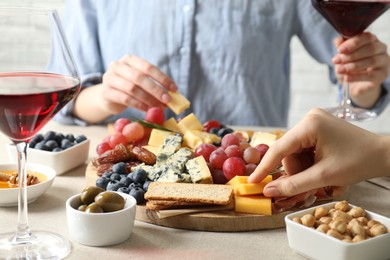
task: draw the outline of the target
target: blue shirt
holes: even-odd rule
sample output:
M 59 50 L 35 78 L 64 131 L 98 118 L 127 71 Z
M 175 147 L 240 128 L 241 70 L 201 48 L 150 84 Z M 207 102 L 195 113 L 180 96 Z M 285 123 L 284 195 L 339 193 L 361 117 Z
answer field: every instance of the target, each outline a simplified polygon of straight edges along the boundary
M 180 90 L 191 102 L 191 107 L 184 114 L 193 112 L 203 122 L 212 119 L 218 120 L 225 124 L 287 127 L 290 91 L 290 42 L 293 36 L 297 36 L 307 50 L 316 60 L 329 66 L 331 75 L 333 75 L 331 58 L 337 53 L 332 43 L 337 34 L 312 6 L 310 0 L 215 0 L 166 0 L 162 1 L 148 0 L 67 0 L 65 7 L 63 25 L 79 70 L 84 87 L 100 82 L 110 63 L 128 54 L 139 56 L 160 68 L 176 82 Z M 72 116 L 72 103 L 66 109 L 62 110 L 56 118 L 60 122 L 68 124 L 82 124 L 83 122 Z M 142 118 L 144 113 L 130 108 L 123 113 L 109 118 L 105 123 L 130 114 Z M 174 115 L 167 110 L 167 118 Z

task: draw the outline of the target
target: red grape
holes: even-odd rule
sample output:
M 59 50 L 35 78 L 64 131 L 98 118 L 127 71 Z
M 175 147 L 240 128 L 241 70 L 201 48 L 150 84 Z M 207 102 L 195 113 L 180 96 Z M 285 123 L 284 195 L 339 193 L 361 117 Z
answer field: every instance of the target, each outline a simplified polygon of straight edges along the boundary
M 236 157 L 230 157 L 232 158 L 228 158 L 223 164 L 223 171 L 224 175 L 228 181 L 237 175 L 239 175 L 241 176 L 245 174 L 246 170 L 245 161 L 244 163 L 243 159 Z
M 148 109 L 145 116 L 145 120 L 151 123 L 157 124 L 159 125 L 163 125 L 165 120 L 165 115 L 164 110 L 160 107 L 152 107 Z
M 125 125 L 129 124 L 130 122 L 131 124 L 131 120 L 127 118 L 120 118 L 116 120 L 114 124 L 114 128 L 116 133 L 122 133 L 122 131 Z
M 222 167 L 226 159 L 228 158 L 226 154 L 223 149 L 219 148 L 217 149 L 211 153 L 209 158 L 210 164 L 213 168 L 218 169 L 222 169 Z
M 203 124 L 203 131 L 208 132 L 210 132 L 210 129 L 213 128 L 221 128 L 221 125 L 219 121 L 215 120 L 210 120 L 208 121 Z
M 210 155 L 211 153 L 217 149 L 217 147 L 211 144 L 201 143 L 203 144 L 198 145 L 195 150 L 194 153 L 195 156 L 203 156 L 207 163 L 208 161 L 209 163 Z
M 229 158 L 232 157 L 236 157 L 243 158 L 243 153 L 240 149 L 239 146 L 235 145 L 229 145 L 229 146 L 224 149 L 226 150 L 224 150 L 226 154 Z
M 112 148 L 109 143 L 105 142 L 101 142 L 103 143 L 98 144 L 96 148 L 96 151 L 99 156 L 105 152 L 112 149 Z
M 214 185 L 215 184 L 226 184 L 227 182 L 227 180 L 222 170 L 220 169 L 214 169 L 210 170 L 212 177 Z
M 145 131 L 143 126 L 137 122 L 132 122 L 124 127 L 122 132 L 128 142 L 136 142 L 142 139 L 144 136 Z
M 251 146 L 250 145 L 248 142 L 245 142 L 241 141 L 239 145 L 241 151 L 243 151 L 247 148 Z
M 224 136 L 221 141 L 221 146 L 224 148 L 228 147 L 230 145 L 235 145 L 239 146 L 240 144 L 240 140 L 235 134 L 229 133 Z
M 249 164 L 257 164 L 259 163 L 261 158 L 261 154 L 259 150 L 253 147 L 248 147 L 248 148 L 244 150 L 243 154 L 243 158 L 246 163 Z
M 264 156 L 268 150 L 269 148 L 269 146 L 265 144 L 259 144 L 256 146 L 254 147 L 260 151 L 260 162 L 261 160 Z
M 115 146 L 121 143 L 125 145 L 129 144 L 128 143 L 125 136 L 124 135 L 119 133 L 114 133 L 116 134 L 111 135 L 109 142 L 110 146 L 113 148 L 115 148 Z
M 246 164 L 245 166 L 246 168 L 245 175 L 248 176 L 252 174 L 256 168 L 258 166 L 255 164 Z

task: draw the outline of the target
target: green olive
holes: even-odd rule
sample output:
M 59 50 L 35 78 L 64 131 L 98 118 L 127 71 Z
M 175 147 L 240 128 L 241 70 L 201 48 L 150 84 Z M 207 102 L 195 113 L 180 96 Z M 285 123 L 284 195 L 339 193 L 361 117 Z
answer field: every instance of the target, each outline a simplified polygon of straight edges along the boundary
M 94 199 L 96 196 L 98 194 L 105 191 L 105 190 L 99 187 L 95 186 L 89 186 L 85 188 L 84 189 L 81 193 L 81 197 L 80 198 L 83 203 L 87 205 L 92 204 L 90 203 L 94 202 Z
M 103 210 L 97 203 L 94 202 L 90 204 L 86 207 L 85 212 L 90 213 L 101 213 L 105 212 Z
M 99 193 L 95 198 L 95 203 L 96 203 L 102 208 L 104 212 L 111 212 L 123 209 L 125 204 L 125 200 L 122 196 L 115 192 L 109 191 L 104 191 L 106 192 Z
M 86 211 L 87 205 L 85 204 L 83 204 L 79 206 L 78 209 L 80 211 Z

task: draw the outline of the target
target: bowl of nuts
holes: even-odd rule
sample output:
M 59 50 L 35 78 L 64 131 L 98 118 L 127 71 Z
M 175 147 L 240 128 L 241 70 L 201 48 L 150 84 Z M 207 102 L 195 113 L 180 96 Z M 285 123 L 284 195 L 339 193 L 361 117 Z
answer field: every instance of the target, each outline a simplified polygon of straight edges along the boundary
M 88 156 L 90 141 L 83 135 L 64 134 L 52 131 L 48 131 L 48 132 L 35 135 L 29 142 L 28 151 L 28 162 L 46 165 L 54 169 L 57 175 L 61 175 L 70 170 L 86 162 Z M 17 161 L 17 154 L 15 144 L 9 144 L 7 148 L 10 161 L 16 163 Z
M 337 201 L 321 205 L 290 214 L 285 217 L 286 226 L 288 241 L 291 248 L 299 254 L 312 259 L 352 259 L 357 260 L 362 259 L 389 259 L 390 253 L 390 218 L 385 217 L 350 204 L 346 201 Z
M 44 165 L 36 164 L 27 164 L 27 199 L 28 203 L 32 202 L 36 200 L 48 190 L 51 186 L 56 176 L 56 172 L 51 168 Z M 18 165 L 11 163 L 9 164 L 0 164 L 0 206 L 3 207 L 18 206 Z
M 90 186 L 85 188 L 82 192 L 71 197 L 66 202 L 66 212 L 68 228 L 69 233 L 72 240 L 78 243 L 89 246 L 108 246 L 118 244 L 127 240 L 130 236 L 132 232 L 135 220 L 136 202 L 135 198 L 128 194 L 105 190 L 95 186 Z

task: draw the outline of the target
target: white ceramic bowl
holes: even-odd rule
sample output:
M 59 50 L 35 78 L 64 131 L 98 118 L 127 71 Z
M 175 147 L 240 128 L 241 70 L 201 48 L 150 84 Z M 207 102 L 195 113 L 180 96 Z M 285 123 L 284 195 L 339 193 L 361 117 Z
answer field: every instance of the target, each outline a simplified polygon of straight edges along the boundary
M 38 164 L 28 164 L 27 169 L 46 175 L 47 179 L 35 185 L 27 186 L 27 197 L 28 203 L 32 202 L 36 200 L 50 188 L 56 176 L 56 172 L 51 168 L 47 166 Z M 13 206 L 17 206 L 18 200 L 18 188 L 0 188 L 0 206 L 5 207 Z M 0 164 L 0 171 L 5 170 L 17 170 L 17 164 Z
M 311 259 L 338 260 L 348 259 L 363 260 L 390 259 L 390 233 L 367 239 L 357 243 L 348 243 L 335 238 L 314 229 L 295 222 L 292 219 L 296 217 L 301 217 L 306 214 L 312 214 L 317 207 L 324 207 L 329 209 L 334 207 L 335 201 L 327 204 L 321 205 L 290 214 L 285 217 L 288 240 L 290 247 L 299 254 L 300 254 Z M 379 221 L 386 226 L 389 231 L 390 229 L 390 218 L 385 217 L 366 210 L 368 219 L 373 219 Z M 356 206 L 349 204 L 353 207 L 357 207 Z
M 59 152 L 52 152 L 28 148 L 28 162 L 46 165 L 52 168 L 56 171 L 57 175 L 61 175 L 66 172 L 86 162 L 88 156 L 90 141 L 89 139 L 86 140 L 67 149 Z M 7 148 L 10 161 L 16 163 L 17 161 L 17 153 L 15 145 L 11 144 L 8 144 Z
M 130 236 L 132 232 L 134 224 L 136 207 L 136 200 L 131 195 L 123 193 L 119 193 L 126 201 L 124 209 L 115 212 L 97 213 L 88 213 L 77 210 L 77 207 L 82 204 L 80 197 L 81 193 L 70 197 L 66 202 L 66 211 L 69 234 L 72 240 L 78 243 L 89 246 L 108 246 L 121 243 L 127 240 Z

